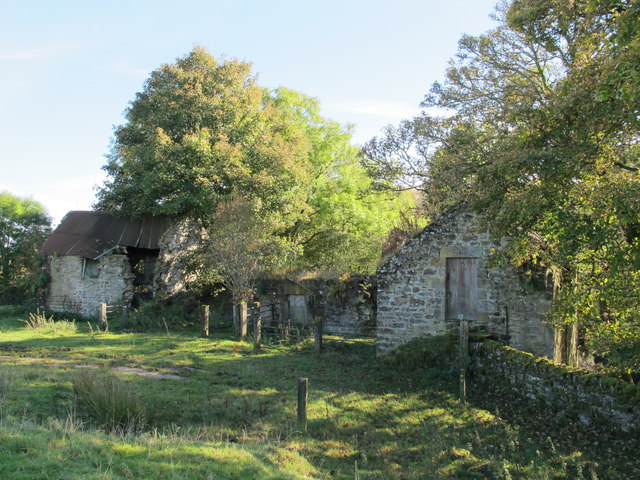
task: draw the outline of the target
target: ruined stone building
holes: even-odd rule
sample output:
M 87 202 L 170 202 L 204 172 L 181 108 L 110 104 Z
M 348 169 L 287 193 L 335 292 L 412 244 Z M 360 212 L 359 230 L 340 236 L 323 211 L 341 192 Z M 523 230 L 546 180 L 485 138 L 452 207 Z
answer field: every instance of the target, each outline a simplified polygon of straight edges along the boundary
M 135 221 L 116 218 L 106 213 L 89 211 L 72 211 L 67 214 L 45 243 L 41 251 L 47 258 L 46 264 L 50 278 L 45 298 L 46 307 L 52 311 L 76 313 L 88 317 L 96 316 L 101 303 L 134 307 L 140 302 L 152 298 L 158 291 L 174 293 L 182 289 L 184 280 L 176 262 L 176 252 L 185 248 L 185 225 L 163 216 L 147 216 Z
M 502 262 L 491 262 L 492 253 L 503 248 L 506 242 L 494 240 L 482 227 L 476 215 L 456 208 L 445 214 L 404 246 L 378 270 L 377 313 L 377 350 L 382 355 L 418 336 L 442 334 L 457 329 L 461 319 L 469 320 L 471 329 L 483 330 L 513 347 L 539 355 L 551 357 L 553 353 L 553 330 L 542 322 L 552 303 L 546 292 L 530 288 L 525 288 L 515 268 Z

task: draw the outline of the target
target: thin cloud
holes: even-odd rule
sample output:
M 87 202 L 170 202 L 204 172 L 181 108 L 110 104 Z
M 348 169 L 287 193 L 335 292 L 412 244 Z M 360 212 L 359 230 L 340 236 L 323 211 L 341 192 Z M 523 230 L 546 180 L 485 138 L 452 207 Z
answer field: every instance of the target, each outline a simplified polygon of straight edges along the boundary
M 14 48 L 8 47 L 0 47 L 0 61 L 23 61 L 47 59 L 58 57 L 77 49 L 77 47 L 69 44 L 54 44 L 50 45 L 42 45 L 25 48 L 21 47 Z

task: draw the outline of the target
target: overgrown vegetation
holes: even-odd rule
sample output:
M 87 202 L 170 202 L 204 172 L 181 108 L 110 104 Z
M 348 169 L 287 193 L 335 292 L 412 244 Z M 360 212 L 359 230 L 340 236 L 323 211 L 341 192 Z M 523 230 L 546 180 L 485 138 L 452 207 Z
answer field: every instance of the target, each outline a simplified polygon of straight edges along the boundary
M 73 390 L 77 406 L 96 422 L 98 426 L 112 431 L 135 432 L 140 431 L 146 424 L 146 414 L 145 407 L 134 384 L 121 380 L 111 373 L 107 374 L 88 371 L 83 371 L 77 375 L 73 382 Z
M 557 329 L 556 360 L 577 364 L 577 345 L 582 342 L 589 351 L 603 359 L 602 368 L 624 377 L 640 370 L 640 294 L 640 159 L 639 154 L 640 118 L 638 114 L 640 49 L 636 36 L 640 28 L 640 3 L 630 0 L 512 0 L 499 3 L 496 13 L 497 26 L 479 36 L 463 35 L 442 83 L 435 83 L 423 100 L 424 113 L 389 129 L 366 145 L 364 160 L 382 186 L 394 190 L 410 184 L 424 191 L 427 211 L 433 216 L 463 201 L 482 216 L 495 234 L 510 238 L 509 256 L 516 265 L 541 272 L 553 286 L 554 304 L 549 318 Z M 431 114 L 435 111 L 448 113 L 441 116 Z
M 12 309 L 0 307 L 0 377 L 2 381 L 0 417 L 0 477 L 20 479 L 63 476 L 67 478 L 222 478 L 407 479 L 442 478 L 549 479 L 638 478 L 637 440 L 608 432 L 581 429 L 557 419 L 552 427 L 544 413 L 529 405 L 519 408 L 487 401 L 492 413 L 471 404 L 463 405 L 450 393 L 456 390 L 457 374 L 447 371 L 451 350 L 438 340 L 410 351 L 411 356 L 378 363 L 372 343 L 327 343 L 324 355 L 316 357 L 311 346 L 280 345 L 255 351 L 250 344 L 234 340 L 230 333 L 215 333 L 205 340 L 189 332 L 146 334 L 92 332 L 80 322 L 76 333 L 64 336 L 27 329 Z M 103 372 L 138 392 L 148 420 L 144 431 L 119 429 L 110 434 L 76 404 L 74 385 L 80 376 L 102 378 Z M 298 429 L 295 411 L 297 378 L 310 378 L 308 431 Z M 601 446 L 607 441 L 618 450 L 614 458 Z M 483 393 L 476 392 L 481 399 L 492 397 Z
M 43 205 L 31 199 L 18 197 L 5 192 L 0 192 L 0 303 L 33 302 L 37 289 L 45 287 L 48 279 L 39 269 L 41 262 L 38 252 L 51 230 L 50 224 L 51 220 Z
M 28 329 L 37 330 L 42 334 L 62 334 L 66 333 L 68 334 L 75 333 L 76 329 L 75 321 L 65 320 L 55 321 L 53 315 L 48 316 L 42 311 L 37 308 L 35 313 L 31 312 L 28 313 L 28 317 L 22 321 Z

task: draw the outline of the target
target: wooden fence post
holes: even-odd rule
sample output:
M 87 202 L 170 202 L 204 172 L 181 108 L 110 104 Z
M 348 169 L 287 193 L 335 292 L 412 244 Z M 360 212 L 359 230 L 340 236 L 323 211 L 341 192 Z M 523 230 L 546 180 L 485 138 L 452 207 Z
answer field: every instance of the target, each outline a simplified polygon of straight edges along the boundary
M 307 426 L 307 411 L 308 389 L 308 378 L 299 378 L 298 383 L 298 390 L 297 413 L 297 418 L 299 426 L 306 432 Z
M 209 305 L 201 305 L 201 333 L 202 337 L 209 337 L 209 319 L 210 309 Z
M 321 317 L 317 317 L 313 319 L 314 327 L 314 347 L 316 355 L 319 356 L 321 355 L 323 346 L 322 344 L 323 340 L 323 321 Z
M 260 304 L 256 302 L 256 307 L 254 307 L 254 320 L 253 324 L 254 328 L 254 348 L 259 349 L 261 345 L 261 340 L 262 330 L 261 319 Z
M 466 377 L 468 364 L 469 350 L 469 322 L 466 320 L 460 320 L 460 345 L 459 352 L 460 356 L 459 361 L 459 375 L 460 397 L 461 402 L 466 402 Z
M 100 303 L 99 320 L 99 329 L 104 332 L 108 331 L 107 309 L 107 304 L 105 303 Z

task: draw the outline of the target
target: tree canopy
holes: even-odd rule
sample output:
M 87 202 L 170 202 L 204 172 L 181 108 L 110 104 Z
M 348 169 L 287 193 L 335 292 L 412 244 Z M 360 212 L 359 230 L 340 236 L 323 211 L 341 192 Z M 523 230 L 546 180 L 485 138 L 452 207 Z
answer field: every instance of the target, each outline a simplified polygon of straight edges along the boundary
M 463 200 L 484 216 L 495 233 L 511 237 L 510 258 L 529 272 L 541 271 L 553 279 L 555 302 L 550 319 L 559 326 L 569 323 L 578 325 L 591 353 L 599 354 L 618 372 L 640 369 L 640 248 L 639 130 L 640 112 L 638 107 L 640 46 L 636 38 L 640 28 L 639 3 L 628 0 L 584 0 L 569 2 L 559 0 L 516 0 L 501 5 L 496 12 L 498 27 L 479 36 L 465 36 L 460 40 L 458 54 L 450 63 L 444 84 L 435 83 L 422 106 L 446 109 L 449 114 L 438 118 L 424 113 L 369 143 L 364 150 L 366 163 L 378 176 L 380 184 L 397 185 L 399 177 L 413 172 L 401 167 L 409 161 L 420 166 L 417 178 L 431 212 L 437 213 Z
M 33 292 L 39 281 L 34 280 L 34 274 L 37 279 L 37 255 L 38 251 L 51 231 L 50 225 L 51 221 L 44 207 L 36 201 L 26 198 L 22 198 L 12 195 L 7 192 L 0 192 L 0 300 L 12 302 L 24 300 Z
M 97 208 L 122 216 L 137 217 L 148 213 L 191 217 L 207 225 L 219 214 L 218 206 L 240 196 L 260 206 L 261 212 L 278 225 L 274 233 L 296 246 L 297 255 L 289 260 L 288 268 L 370 272 L 376 267 L 386 236 L 399 220 L 401 211 L 410 208 L 411 199 L 374 191 L 371 178 L 359 162 L 359 150 L 351 144 L 351 128 L 323 118 L 317 99 L 283 88 L 268 90 L 259 86 L 249 64 L 235 60 L 218 61 L 203 48 L 197 46 L 191 53 L 154 71 L 126 110 L 126 123 L 116 128 L 112 150 L 105 168 L 109 178 L 99 191 Z
M 113 148 L 105 168 L 110 180 L 99 190 L 97 208 L 133 218 L 148 213 L 178 216 L 183 214 L 202 220 L 211 215 L 218 203 L 236 193 L 256 196 L 275 209 L 294 211 L 302 200 L 296 187 L 305 173 L 306 156 L 304 139 L 294 135 L 263 89 L 258 86 L 248 63 L 232 60 L 219 62 L 203 48 L 198 47 L 172 64 L 166 64 L 152 72 L 143 89 L 131 103 L 126 113 L 127 123 L 116 128 Z

